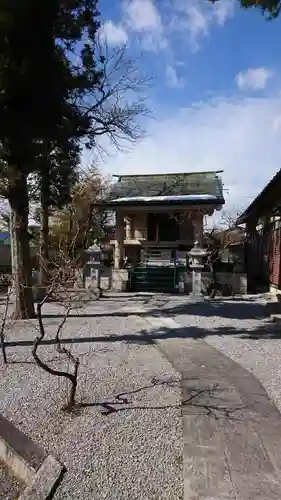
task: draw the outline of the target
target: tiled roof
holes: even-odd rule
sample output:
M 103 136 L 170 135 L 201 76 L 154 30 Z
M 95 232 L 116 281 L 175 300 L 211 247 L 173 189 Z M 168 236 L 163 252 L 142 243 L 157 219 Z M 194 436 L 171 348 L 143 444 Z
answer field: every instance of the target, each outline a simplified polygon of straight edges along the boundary
M 152 175 L 140 175 L 120 176 L 117 182 L 113 184 L 110 196 L 110 198 L 115 200 L 119 198 L 138 197 L 174 196 L 187 195 L 213 195 L 223 200 L 223 194 L 222 181 L 217 172 L 203 172 L 201 173 L 183 173 Z

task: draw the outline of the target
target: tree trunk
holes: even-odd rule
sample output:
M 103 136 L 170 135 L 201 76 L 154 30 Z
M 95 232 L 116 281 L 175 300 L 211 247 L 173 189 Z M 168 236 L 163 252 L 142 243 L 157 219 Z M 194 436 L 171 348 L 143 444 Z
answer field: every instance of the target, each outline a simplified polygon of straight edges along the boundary
M 11 234 L 11 241 L 13 284 L 15 289 L 16 299 L 16 307 L 14 315 L 17 318 L 26 319 L 35 317 L 32 288 L 32 276 L 30 250 L 28 228 L 28 220 L 29 208 L 27 182 L 26 174 L 18 174 L 17 178 L 13 178 L 10 182 L 9 191 L 9 201 L 11 209 L 11 226 L 10 230 Z
M 49 203 L 49 197 L 50 188 L 49 177 L 49 169 L 46 164 L 46 169 L 44 169 L 42 173 L 41 196 L 41 212 L 40 221 L 41 225 L 40 242 L 40 283 L 42 287 L 46 286 L 49 276 Z

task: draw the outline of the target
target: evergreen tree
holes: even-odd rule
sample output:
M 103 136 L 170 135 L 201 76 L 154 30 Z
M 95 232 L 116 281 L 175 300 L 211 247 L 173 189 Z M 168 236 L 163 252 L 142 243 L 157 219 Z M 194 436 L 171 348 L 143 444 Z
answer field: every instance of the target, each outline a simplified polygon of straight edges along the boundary
M 94 40 L 99 24 L 96 20 L 98 14 L 95 0 L 65 0 L 65 2 L 56 0 L 25 0 L 3 0 L 0 5 L 0 35 L 1 39 L 0 52 L 0 133 L 2 193 L 8 198 L 11 209 L 11 222 L 13 241 L 12 258 L 17 301 L 15 316 L 25 318 L 34 316 L 31 282 L 30 255 L 28 232 L 29 199 L 28 194 L 28 176 L 34 172 L 41 172 L 42 179 L 48 179 L 50 171 L 46 160 L 44 169 L 38 169 L 38 154 L 43 153 L 47 161 L 47 145 L 58 139 L 66 141 L 73 137 L 77 137 L 89 127 L 89 120 L 75 103 L 88 88 L 99 80 L 100 74 L 95 70 L 94 55 Z M 73 63 L 73 54 L 81 43 L 79 64 Z M 45 167 L 47 172 L 44 177 Z
M 246 8 L 257 8 L 261 10 L 264 15 L 268 18 L 266 19 L 273 19 L 279 16 L 281 7 L 281 0 L 239 0 L 241 7 Z M 209 0 L 213 3 L 214 3 L 218 1 L 224 1 L 222 0 Z

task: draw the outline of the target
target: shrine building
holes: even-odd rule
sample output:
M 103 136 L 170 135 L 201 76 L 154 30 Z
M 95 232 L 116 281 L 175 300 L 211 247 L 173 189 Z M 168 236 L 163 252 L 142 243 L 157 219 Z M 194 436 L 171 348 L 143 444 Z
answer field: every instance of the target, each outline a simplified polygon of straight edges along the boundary
M 111 243 L 114 249 L 114 259 L 113 280 L 117 288 L 124 288 L 124 283 L 130 281 L 129 288 L 138 290 L 153 289 L 153 279 L 149 281 L 147 274 L 152 275 L 154 270 L 154 281 L 159 282 L 159 275 L 164 279 L 165 274 L 172 276 L 175 262 L 184 266 L 186 261 L 187 252 L 191 249 L 196 241 L 203 247 L 203 228 L 205 216 L 211 216 L 224 205 L 223 186 L 221 176 L 221 171 L 210 171 L 208 172 L 190 172 L 184 173 L 120 175 L 112 186 L 109 199 L 104 202 L 104 206 L 114 212 L 116 217 L 115 236 Z M 132 270 L 130 276 L 124 268 L 124 263 L 130 263 Z M 170 287 L 175 286 L 174 278 L 169 281 Z M 138 280 L 138 270 L 142 277 Z

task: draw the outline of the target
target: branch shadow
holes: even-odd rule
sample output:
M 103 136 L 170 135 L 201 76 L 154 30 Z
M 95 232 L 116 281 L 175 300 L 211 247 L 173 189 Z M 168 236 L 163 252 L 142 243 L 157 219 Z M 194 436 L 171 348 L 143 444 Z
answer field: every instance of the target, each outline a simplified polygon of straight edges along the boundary
M 179 409 L 186 414 L 186 407 L 192 408 L 192 415 L 203 415 L 214 418 L 215 420 L 226 419 L 234 421 L 241 421 L 241 417 L 237 414 L 250 406 L 243 404 L 228 405 L 222 398 L 221 404 L 204 401 L 204 398 L 207 394 L 208 398 L 215 396 L 218 403 L 218 393 L 225 392 L 225 388 L 220 388 L 218 384 L 214 386 L 209 386 L 199 389 L 196 386 L 188 388 L 190 393 L 188 397 L 183 399 L 180 404 L 154 405 L 144 405 L 134 404 L 131 397 L 143 391 L 148 391 L 158 386 L 177 387 L 181 386 L 185 379 L 167 380 L 162 381 L 156 379 L 152 379 L 151 384 L 137 388 L 137 389 L 116 394 L 111 401 L 83 402 L 77 404 L 76 411 L 87 408 L 96 407 L 101 408 L 102 415 L 109 416 L 116 413 L 132 411 L 140 411 L 155 410 L 164 411 L 172 408 Z M 189 381 L 193 380 L 190 377 Z
M 143 329 L 136 333 L 132 334 L 117 334 L 97 336 L 76 337 L 66 338 L 61 338 L 61 344 L 107 343 L 125 342 L 131 344 L 152 344 L 159 340 L 172 339 L 203 339 L 212 336 L 221 336 L 234 335 L 243 339 L 281 339 L 281 326 L 269 320 L 257 328 L 245 329 L 227 326 L 207 329 L 199 326 L 181 326 L 176 328 L 164 327 L 147 329 Z M 33 346 L 35 340 L 5 340 L 5 348 L 20 347 L 28 347 Z M 43 346 L 54 345 L 56 342 L 52 339 L 43 339 L 40 345 Z
M 268 314 L 265 305 L 251 300 L 227 300 L 211 299 L 209 300 L 205 300 L 193 302 L 189 301 L 179 304 L 171 304 L 163 310 L 161 312 L 168 316 L 172 317 L 186 315 L 192 315 L 202 317 L 217 317 L 233 319 L 239 319 L 243 320 L 250 319 L 264 319 Z
M 158 313 L 171 317 L 192 315 L 202 317 L 212 317 L 214 316 L 223 318 L 247 320 L 248 319 L 263 319 L 269 315 L 268 305 L 257 302 L 255 297 L 244 298 L 240 297 L 225 299 L 208 299 L 195 301 L 188 298 L 184 303 L 180 303 L 168 300 L 163 297 L 159 298 L 152 304 L 150 304 L 152 298 L 156 298 L 152 295 L 148 297 L 143 297 L 135 302 L 132 306 L 132 311 L 121 310 L 87 313 L 70 313 L 68 318 L 90 318 L 95 317 L 99 318 L 106 317 L 127 317 L 137 314 L 142 317 L 146 317 Z M 48 318 L 59 318 L 64 315 L 60 313 L 55 314 L 45 313 L 41 317 Z M 148 306 L 144 312 L 137 311 L 138 303 Z M 275 308 L 281 312 L 281 308 L 279 303 Z M 134 304 L 136 307 L 136 311 L 133 310 Z

